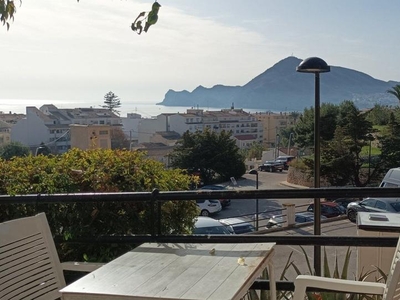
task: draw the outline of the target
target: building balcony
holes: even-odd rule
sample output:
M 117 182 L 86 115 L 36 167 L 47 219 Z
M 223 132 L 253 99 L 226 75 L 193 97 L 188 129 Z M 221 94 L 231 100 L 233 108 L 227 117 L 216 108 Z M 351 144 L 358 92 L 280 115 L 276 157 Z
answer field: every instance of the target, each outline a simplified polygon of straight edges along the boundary
M 121 203 L 149 202 L 154 219 L 149 233 L 141 235 L 130 235 L 118 236 L 111 234 L 99 233 L 95 236 L 76 237 L 66 240 L 59 236 L 55 236 L 56 243 L 67 243 L 81 247 L 106 244 L 123 245 L 141 244 L 146 242 L 165 243 L 201 243 L 205 244 L 222 243 L 264 243 L 273 242 L 282 249 L 287 246 L 318 247 L 385 247 L 395 247 L 398 238 L 388 237 L 364 237 L 352 235 L 331 236 L 323 235 L 311 235 L 305 228 L 307 227 L 295 226 L 289 220 L 288 227 L 280 227 L 276 230 L 268 230 L 264 228 L 252 234 L 242 235 L 213 236 L 209 235 L 204 236 L 182 235 L 163 235 L 160 220 L 161 206 L 167 201 L 173 200 L 178 201 L 187 201 L 199 199 L 239 199 L 254 204 L 254 200 L 261 199 L 290 199 L 294 207 L 300 199 L 357 197 L 361 198 L 369 196 L 384 197 L 396 197 L 400 193 L 400 188 L 343 188 L 277 189 L 238 189 L 232 188 L 221 191 L 205 191 L 200 193 L 196 191 L 159 191 L 135 193 L 96 193 L 32 195 L 0 196 L 2 205 L 24 205 L 37 213 L 44 211 L 51 205 L 82 203 L 98 203 L 110 202 Z M 276 260 L 282 263 L 276 263 L 277 269 L 284 267 L 284 263 L 288 258 L 289 252 L 282 250 L 275 254 Z M 292 291 L 294 287 L 292 281 L 277 281 L 277 290 Z M 255 289 L 269 290 L 269 280 L 259 279 L 251 287 Z M 280 213 L 287 216 L 291 213 L 286 205 Z M 355 227 L 356 225 L 346 220 L 348 225 Z M 343 227 L 343 223 L 336 223 Z M 313 224 L 306 224 L 309 228 Z M 276 275 L 281 274 L 278 269 Z M 337 219 L 332 222 L 341 221 Z

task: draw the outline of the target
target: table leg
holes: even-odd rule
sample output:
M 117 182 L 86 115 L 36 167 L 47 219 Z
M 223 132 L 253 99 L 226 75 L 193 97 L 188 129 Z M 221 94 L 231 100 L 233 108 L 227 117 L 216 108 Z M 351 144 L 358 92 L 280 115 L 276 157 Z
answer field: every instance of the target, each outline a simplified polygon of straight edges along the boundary
M 268 269 L 270 285 L 270 296 L 271 300 L 276 300 L 276 284 L 274 268 L 273 263 L 270 261 L 268 264 Z

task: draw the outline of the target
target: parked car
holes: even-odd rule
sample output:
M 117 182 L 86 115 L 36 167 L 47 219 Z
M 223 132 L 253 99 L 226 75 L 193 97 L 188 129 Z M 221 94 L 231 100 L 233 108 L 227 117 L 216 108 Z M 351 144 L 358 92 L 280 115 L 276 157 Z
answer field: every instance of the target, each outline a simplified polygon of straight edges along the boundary
M 300 223 L 313 222 L 314 220 L 314 213 L 312 212 L 297 212 L 299 213 L 295 213 L 295 223 Z M 279 215 L 271 217 L 266 226 L 266 228 L 280 227 L 284 227 L 285 220 L 283 215 Z M 321 220 L 324 220 L 328 218 L 322 215 L 321 216 Z
M 220 219 L 219 222 L 229 227 L 233 233 L 238 234 L 253 232 L 257 229 L 251 224 L 242 219 L 238 218 L 228 218 L 226 219 Z
M 218 184 L 214 184 L 216 185 L 206 185 L 200 188 L 202 190 L 227 190 L 226 186 L 224 185 Z M 231 199 L 218 199 L 223 207 L 229 206 L 231 203 Z
M 278 156 L 276 160 L 277 161 L 282 162 L 284 165 L 284 170 L 288 170 L 289 168 L 289 163 L 294 159 L 296 158 L 293 156 Z
M 352 202 L 358 201 L 358 199 L 356 198 L 336 198 L 338 199 L 334 199 L 332 202 L 336 203 L 340 205 L 344 208 L 347 209 L 348 204 Z
M 277 171 L 282 172 L 284 168 L 284 163 L 280 161 L 266 161 L 264 164 L 258 167 L 258 171 L 276 172 Z
M 347 212 L 346 211 L 343 207 L 336 203 L 332 202 L 321 202 L 321 215 L 322 215 L 328 218 L 343 215 Z M 314 212 L 314 205 L 313 203 L 309 205 L 307 209 L 308 212 Z
M 314 213 L 312 212 L 306 211 L 308 212 L 300 212 L 295 214 L 295 222 L 298 223 L 314 222 Z M 320 216 L 321 220 L 326 220 L 327 218 L 326 216 L 322 215 Z
M 228 227 L 216 220 L 212 218 L 203 216 L 198 216 L 194 226 L 193 234 L 223 234 L 227 235 L 229 234 L 233 234 L 233 233 Z
M 385 175 L 380 185 L 380 187 L 400 187 L 400 169 L 398 166 L 397 168 L 393 168 L 389 170 L 388 171 Z
M 361 211 L 381 212 L 400 213 L 400 198 L 374 198 L 370 197 L 361 201 L 357 201 L 349 203 L 347 209 L 347 216 L 351 222 L 356 222 L 358 212 Z
M 200 215 L 203 216 L 208 216 L 211 214 L 217 213 L 221 211 L 222 209 L 222 207 L 220 201 L 216 200 L 209 200 L 203 199 L 199 199 L 195 201 L 197 205 L 200 209 Z

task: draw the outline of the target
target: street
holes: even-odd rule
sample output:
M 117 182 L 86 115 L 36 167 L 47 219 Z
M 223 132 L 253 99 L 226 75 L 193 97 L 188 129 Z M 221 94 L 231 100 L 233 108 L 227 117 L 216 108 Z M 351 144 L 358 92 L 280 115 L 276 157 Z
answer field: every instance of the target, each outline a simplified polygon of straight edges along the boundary
M 302 249 L 303 248 L 312 267 L 313 266 L 314 246 L 308 246 L 302 247 L 294 245 L 277 245 L 274 261 L 277 279 L 284 273 L 287 280 L 294 280 L 297 274 L 293 266 L 284 272 L 284 268 L 289 258 L 297 268 L 298 267 L 302 274 L 309 274 L 308 266 L 305 255 Z M 241 216 L 244 215 L 254 216 L 256 209 L 256 199 L 247 200 L 237 199 L 231 199 L 231 205 L 225 208 L 221 212 L 211 217 L 218 219 Z M 346 218 L 321 224 L 321 235 L 330 236 L 357 236 L 357 226 Z M 259 172 L 259 189 L 286 189 L 295 188 L 286 184 L 286 171 L 273 173 L 265 172 Z M 323 259 L 324 255 L 324 251 L 326 250 L 329 268 L 331 273 L 333 273 L 336 257 L 339 265 L 339 271 L 341 274 L 343 268 L 344 260 L 348 247 L 341 247 L 330 246 L 321 248 Z M 267 232 L 263 234 L 278 236 L 307 235 L 312 235 L 314 229 L 313 224 L 310 225 L 286 230 Z M 293 203 L 293 199 L 259 199 L 259 212 L 279 209 L 283 203 Z M 255 189 L 256 185 L 256 175 L 245 174 L 241 180 L 238 180 L 238 185 L 233 189 Z M 350 260 L 348 270 L 348 279 L 354 279 L 356 275 L 357 257 L 357 247 L 351 247 Z M 304 211 L 313 199 L 295 199 L 296 211 Z M 260 221 L 260 229 L 264 229 L 265 221 Z
M 231 205 L 226 207 L 220 212 L 212 216 L 213 218 L 218 219 L 242 216 L 254 217 L 256 210 L 256 199 L 231 199 Z M 259 189 L 292 189 L 293 187 L 281 184 L 286 181 L 287 171 L 281 172 L 258 172 L 258 183 Z M 258 209 L 259 213 L 267 211 L 272 215 L 277 215 L 281 214 L 280 210 L 283 203 L 293 203 L 293 199 L 258 199 Z M 256 175 L 246 174 L 241 179 L 237 181 L 238 186 L 232 187 L 230 185 L 229 189 L 256 189 Z M 313 201 L 310 199 L 296 199 L 295 202 L 298 211 L 304 211 L 307 207 L 306 205 Z

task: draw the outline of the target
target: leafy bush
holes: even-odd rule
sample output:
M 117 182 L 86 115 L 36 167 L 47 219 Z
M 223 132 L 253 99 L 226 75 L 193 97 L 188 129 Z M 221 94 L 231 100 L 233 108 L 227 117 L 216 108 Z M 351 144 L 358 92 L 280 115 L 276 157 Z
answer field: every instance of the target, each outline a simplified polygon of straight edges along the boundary
M 85 151 L 74 149 L 59 156 L 40 156 L 17 157 L 10 161 L 0 160 L 0 190 L 2 194 L 14 195 L 21 194 L 46 194 L 88 192 L 149 192 L 156 188 L 162 191 L 175 190 L 186 190 L 192 179 L 180 170 L 166 170 L 161 163 L 145 158 L 144 153 L 124 150 L 93 150 Z M 150 204 L 143 202 L 112 202 L 78 203 L 62 203 L 31 205 L 20 204 L 6 205 L 0 205 L 0 222 L 12 219 L 36 214 L 39 211 L 44 211 L 49 221 L 53 234 L 62 236 L 64 240 L 80 237 L 96 237 L 102 235 L 119 235 L 146 234 L 151 232 Z M 172 232 L 189 233 L 194 225 L 194 219 L 198 214 L 197 206 L 194 201 L 170 201 L 162 204 L 162 233 Z M 62 243 L 59 247 L 59 253 L 61 260 L 73 260 L 106 261 L 124 253 L 135 245 L 113 247 L 112 245 L 74 244 Z

